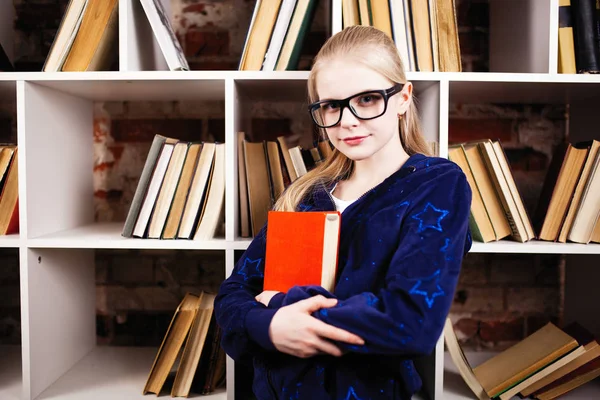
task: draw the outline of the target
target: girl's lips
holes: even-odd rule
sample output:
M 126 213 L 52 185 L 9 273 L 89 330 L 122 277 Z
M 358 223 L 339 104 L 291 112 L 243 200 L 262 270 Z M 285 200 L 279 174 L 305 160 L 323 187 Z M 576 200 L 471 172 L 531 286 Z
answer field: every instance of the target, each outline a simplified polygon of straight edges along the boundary
M 344 139 L 343 138 L 344 143 L 345 143 L 351 146 L 355 146 L 360 144 L 363 140 L 367 138 L 367 136 L 354 136 L 356 137 L 351 137 Z

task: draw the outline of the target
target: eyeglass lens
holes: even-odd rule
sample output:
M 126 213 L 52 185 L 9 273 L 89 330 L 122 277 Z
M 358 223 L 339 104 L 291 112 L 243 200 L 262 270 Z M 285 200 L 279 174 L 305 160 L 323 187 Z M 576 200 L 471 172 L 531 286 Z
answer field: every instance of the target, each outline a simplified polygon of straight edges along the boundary
M 385 99 L 380 93 L 375 92 L 371 93 L 365 93 L 350 99 L 349 104 L 357 117 L 363 119 L 368 119 L 377 117 L 383 114 L 385 110 Z M 321 102 L 320 107 L 312 110 L 313 118 L 318 125 L 327 127 L 335 125 L 340 121 L 342 107 L 340 101 L 334 100 L 322 103 Z

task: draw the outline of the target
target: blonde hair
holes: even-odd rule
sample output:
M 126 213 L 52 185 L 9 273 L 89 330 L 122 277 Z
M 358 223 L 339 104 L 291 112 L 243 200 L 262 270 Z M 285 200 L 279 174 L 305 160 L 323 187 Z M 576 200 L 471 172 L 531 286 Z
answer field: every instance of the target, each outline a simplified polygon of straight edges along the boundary
M 354 59 L 391 80 L 395 83 L 406 83 L 406 78 L 403 66 L 395 44 L 390 37 L 378 29 L 368 26 L 357 25 L 346 28 L 327 40 L 315 58 L 308 80 L 308 94 L 310 103 L 317 101 L 319 97 L 316 88 L 316 81 L 319 70 L 323 65 L 336 58 L 350 56 Z M 352 173 L 354 162 L 335 148 L 333 154 L 323 163 L 297 179 L 288 187 L 275 204 L 273 209 L 279 211 L 295 211 L 298 205 L 311 190 L 319 185 L 325 187 L 341 178 L 346 178 Z M 422 136 L 420 123 L 414 100 L 409 106 L 404 117 L 400 120 L 399 131 L 401 142 L 406 152 L 410 155 L 418 153 L 431 155 L 431 150 Z M 325 129 L 320 129 L 323 138 L 327 138 Z

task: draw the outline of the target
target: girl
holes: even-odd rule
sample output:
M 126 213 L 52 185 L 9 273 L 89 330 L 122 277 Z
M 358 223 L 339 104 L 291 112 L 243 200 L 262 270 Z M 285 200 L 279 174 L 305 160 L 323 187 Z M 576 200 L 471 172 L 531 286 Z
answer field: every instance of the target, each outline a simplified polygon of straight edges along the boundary
M 372 27 L 354 26 L 345 29 L 328 40 L 317 55 L 308 80 L 311 116 L 336 149 L 328 161 L 295 181 L 275 204 L 274 209 L 286 211 L 311 211 L 338 210 L 342 212 L 338 272 L 334 294 L 318 286 L 297 286 L 285 293 L 262 292 L 265 250 L 266 225 L 254 239 L 221 287 L 215 302 L 216 319 L 223 330 L 222 345 L 229 356 L 238 361 L 251 361 L 254 366 L 253 392 L 258 399 L 409 399 L 422 385 L 411 359 L 431 353 L 443 329 L 458 279 L 462 258 L 472 245 L 468 225 L 471 200 L 470 188 L 460 168 L 446 159 L 431 156 L 421 133 L 412 95 L 413 86 L 406 79 L 395 44 L 387 35 Z

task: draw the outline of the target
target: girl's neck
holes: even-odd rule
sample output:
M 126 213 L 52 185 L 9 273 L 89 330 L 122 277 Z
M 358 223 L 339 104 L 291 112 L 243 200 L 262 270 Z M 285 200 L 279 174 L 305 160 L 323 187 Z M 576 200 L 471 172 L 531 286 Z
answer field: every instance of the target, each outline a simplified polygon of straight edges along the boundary
M 398 143 L 389 143 L 383 147 L 380 151 L 374 154 L 367 159 L 355 161 L 354 166 L 354 170 L 350 179 L 351 181 L 369 183 L 375 185 L 381 182 L 401 168 L 404 163 L 408 160 L 409 156 L 398 139 Z

